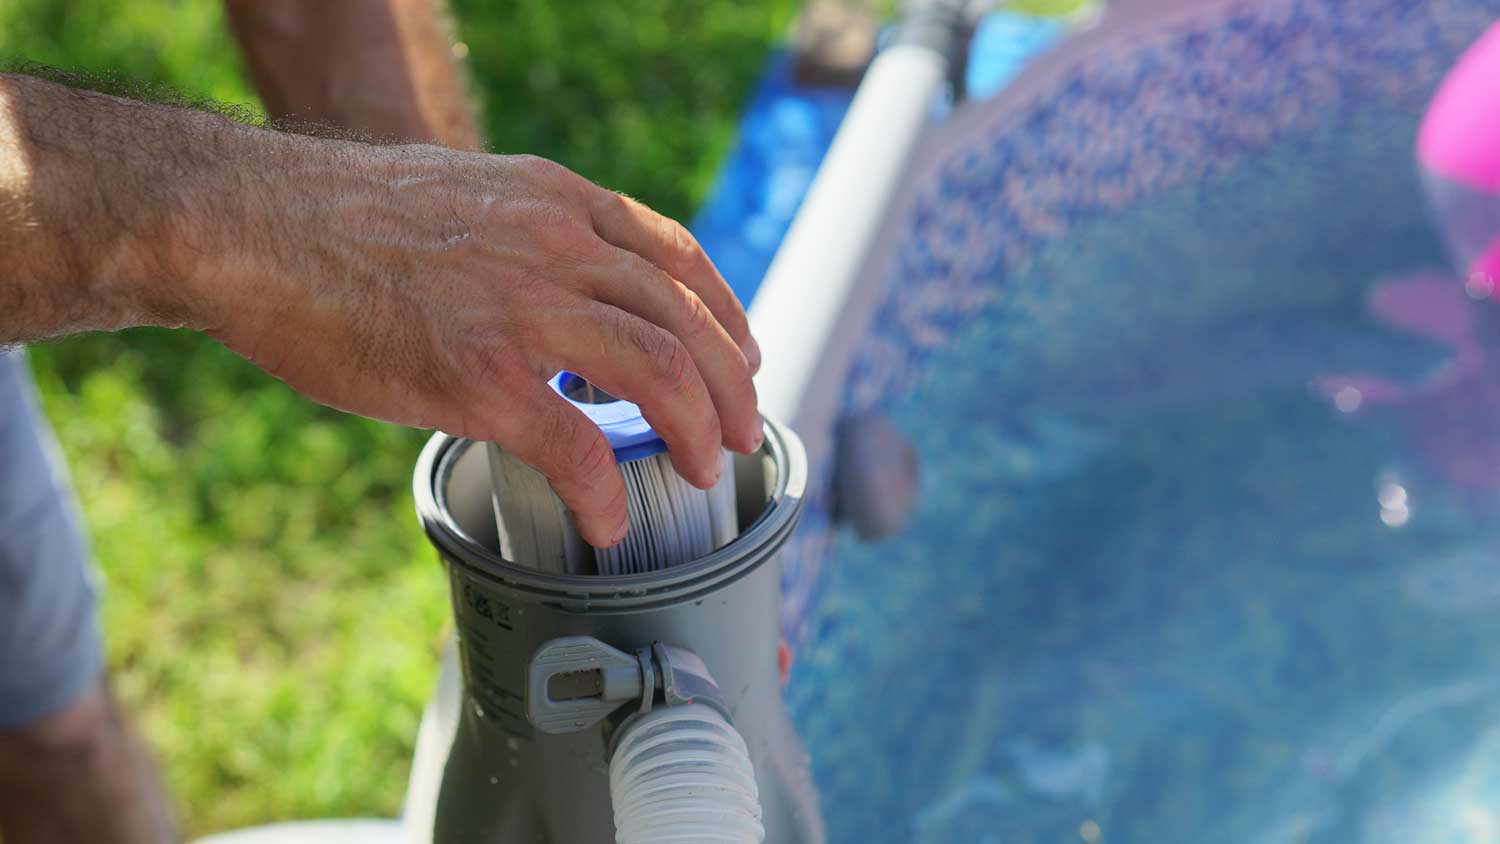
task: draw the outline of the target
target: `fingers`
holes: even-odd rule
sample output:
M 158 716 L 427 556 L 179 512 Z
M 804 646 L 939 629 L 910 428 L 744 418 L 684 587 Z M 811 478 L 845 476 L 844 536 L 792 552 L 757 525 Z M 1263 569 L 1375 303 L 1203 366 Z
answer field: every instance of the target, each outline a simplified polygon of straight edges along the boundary
M 752 370 L 736 342 L 696 293 L 635 253 L 616 249 L 614 266 L 600 266 L 589 293 L 597 300 L 634 314 L 670 332 L 683 343 L 706 386 L 719 418 L 725 447 L 747 454 L 760 447 L 763 437 Z
M 577 529 L 585 541 L 598 548 L 609 547 L 623 539 L 628 526 L 626 488 L 611 447 L 600 429 L 583 413 L 541 381 L 533 381 L 507 397 L 503 417 L 518 421 L 496 439 L 502 447 L 542 473 L 573 515 Z
M 537 327 L 539 342 L 557 366 L 575 372 L 611 394 L 638 404 L 648 424 L 665 442 L 674 467 L 686 480 L 703 489 L 715 484 L 722 470 L 723 439 L 718 415 L 710 393 L 685 344 L 666 329 L 620 309 L 598 302 L 580 300 L 575 308 L 549 311 Z
M 681 225 L 622 195 L 599 188 L 590 205 L 590 214 L 597 234 L 612 245 L 639 255 L 682 283 L 700 298 L 727 333 L 741 349 L 753 374 L 760 368 L 761 352 L 750 332 L 747 317 L 736 296 L 691 234 Z

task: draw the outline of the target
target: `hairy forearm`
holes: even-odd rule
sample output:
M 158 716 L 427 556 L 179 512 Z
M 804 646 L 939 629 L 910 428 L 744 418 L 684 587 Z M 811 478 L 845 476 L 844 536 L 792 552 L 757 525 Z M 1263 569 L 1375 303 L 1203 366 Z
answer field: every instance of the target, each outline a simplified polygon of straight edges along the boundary
M 0 74 L 0 344 L 147 323 L 201 329 L 318 402 L 372 417 L 498 443 L 545 473 L 591 543 L 619 542 L 626 519 L 624 487 L 600 429 L 545 385 L 545 378 L 565 368 L 640 406 L 682 475 L 705 488 L 718 480 L 724 446 L 748 453 L 762 443 L 752 377 L 759 356 L 744 313 L 726 283 L 685 228 L 541 158 L 480 155 L 430 145 L 388 146 L 292 135 L 237 123 L 216 114 L 117 99 L 22 76 Z
M 480 139 L 454 56 L 452 29 L 441 0 L 226 0 L 227 12 L 265 106 L 274 117 L 330 123 L 392 140 L 438 144 L 458 149 L 479 149 Z
M 284 190 L 290 184 L 310 185 L 309 168 L 336 174 L 332 158 L 355 145 L 292 136 L 245 125 L 214 113 L 118 98 L 23 75 L 0 75 L 0 344 L 30 341 L 85 330 L 107 330 L 140 325 L 183 325 L 212 330 L 233 310 L 255 296 L 254 284 L 274 277 L 265 258 L 286 243 L 285 217 L 275 206 L 294 204 L 299 193 Z
M 181 282 L 177 261 L 191 247 L 190 224 L 221 191 L 209 187 L 215 169 L 207 163 L 233 133 L 221 117 L 113 98 L 24 76 L 0 74 L 0 247 L 4 256 L 0 293 L 0 342 L 17 342 L 85 329 L 108 329 L 154 322 L 182 322 L 192 294 Z

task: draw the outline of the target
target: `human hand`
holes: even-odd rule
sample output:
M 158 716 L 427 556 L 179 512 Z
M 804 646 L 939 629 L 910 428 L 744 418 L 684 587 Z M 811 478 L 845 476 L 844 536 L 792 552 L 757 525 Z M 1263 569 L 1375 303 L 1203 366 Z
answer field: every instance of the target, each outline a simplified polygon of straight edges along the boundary
M 285 137 L 274 154 L 229 165 L 260 168 L 246 186 L 238 220 L 192 252 L 195 312 L 188 320 L 315 401 L 362 415 L 497 443 L 542 472 L 574 515 L 582 537 L 601 548 L 619 542 L 626 530 L 626 490 L 607 441 L 592 422 L 548 387 L 545 380 L 563 368 L 577 373 L 615 396 L 634 402 L 666 443 L 675 469 L 697 487 L 710 487 L 721 474 L 722 448 L 750 453 L 763 439 L 752 378 L 761 358 L 736 297 L 690 234 L 678 224 L 544 159 L 464 153 L 428 146 L 393 148 Z

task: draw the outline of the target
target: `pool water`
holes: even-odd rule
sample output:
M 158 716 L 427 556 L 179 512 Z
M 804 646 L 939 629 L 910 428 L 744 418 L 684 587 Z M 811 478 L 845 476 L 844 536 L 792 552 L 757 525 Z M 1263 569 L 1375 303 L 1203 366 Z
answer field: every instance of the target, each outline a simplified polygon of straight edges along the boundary
M 789 698 L 810 750 L 834 844 L 989 842 L 1500 842 L 1500 302 L 1450 272 L 1440 236 L 1429 222 L 1411 153 L 1423 104 L 1448 58 L 1423 62 L 1402 87 L 1332 78 L 1328 102 L 1213 153 L 1187 177 L 1153 176 L 1080 212 L 1075 201 L 1049 223 L 995 202 L 1006 173 L 1038 163 L 1000 141 L 956 145 L 911 214 L 918 243 L 893 260 L 893 291 L 850 382 L 849 411 L 883 413 L 917 448 L 923 465 L 919 507 L 905 533 L 875 544 L 832 533 L 814 511 L 807 547 L 829 546 L 808 611 L 789 621 L 799 646 Z M 1414 39 L 1431 37 L 1436 17 L 1450 58 L 1496 9 L 1493 4 L 1419 4 L 1327 2 L 1323 21 L 1274 21 L 1314 40 L 1322 27 L 1388 15 Z M 1059 103 L 976 135 L 1044 135 L 1073 104 Z M 1110 169 L 1070 173 L 1098 188 L 1103 171 L 1128 179 L 1140 162 L 1127 154 Z M 1269 13 L 1259 9 L 1212 26 L 1254 28 Z M 1190 27 L 1153 48 L 1170 53 L 1195 36 Z M 1145 63 L 1158 74 L 1168 65 L 1148 50 Z M 1014 238 L 1013 213 L 1034 235 Z

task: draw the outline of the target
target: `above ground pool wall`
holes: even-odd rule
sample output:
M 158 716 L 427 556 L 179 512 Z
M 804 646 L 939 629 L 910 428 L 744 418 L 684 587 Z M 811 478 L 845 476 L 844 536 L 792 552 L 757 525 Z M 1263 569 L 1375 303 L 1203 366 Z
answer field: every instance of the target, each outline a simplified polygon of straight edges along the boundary
M 870 332 L 856 343 L 855 360 L 844 391 L 846 410 L 857 412 L 912 384 L 927 350 L 940 347 L 953 328 L 985 302 L 1004 294 L 1003 277 L 1079 223 L 1127 211 L 1145 199 L 1222 172 L 1279 139 L 1332 123 L 1374 103 L 1419 116 L 1455 59 L 1500 15 L 1496 0 L 1113 0 L 1099 23 L 1040 58 L 996 98 L 962 107 L 927 136 L 868 270 L 883 277 L 881 302 Z M 1405 180 L 1415 161 L 1398 165 L 1388 178 Z
M 842 412 L 883 414 L 919 447 L 925 482 L 911 531 L 875 547 L 812 531 L 798 538 L 809 561 L 832 549 L 821 575 L 790 583 L 788 623 L 801 640 L 791 691 L 794 714 L 810 745 L 835 844 L 1064 841 L 1421 844 L 1494 841 L 1500 832 L 1500 579 L 1500 311 L 1454 275 L 1426 208 L 1413 154 L 1422 113 L 1444 72 L 1500 12 L 1498 2 L 1274 2 L 1115 4 L 1099 26 L 1046 56 L 994 100 L 964 107 L 922 148 L 879 264 L 884 292 L 844 382 Z M 850 731 L 877 711 L 881 729 Z
M 877 412 L 882 402 L 907 394 L 930 371 L 925 365 L 979 309 L 1005 295 L 1003 277 L 1082 222 L 1125 212 L 1145 199 L 1222 172 L 1279 139 L 1342 119 L 1365 103 L 1379 102 L 1417 117 L 1454 59 L 1500 14 L 1497 0 L 1319 0 L 1307 3 L 1273 0 L 1113 0 L 1102 17 L 1038 58 L 1002 91 L 989 99 L 964 104 L 926 133 L 860 272 L 871 280 L 858 293 L 864 318 L 838 359 L 848 362 L 822 375 L 830 389 L 822 416 L 846 418 Z M 834 535 L 830 453 L 811 448 L 810 499 L 803 527 L 788 553 L 784 623 L 794 643 L 800 641 Z M 1415 165 L 1394 164 L 1390 178 L 1407 179 Z M 1060 295 L 1087 295 L 1087 286 L 1101 279 Z

